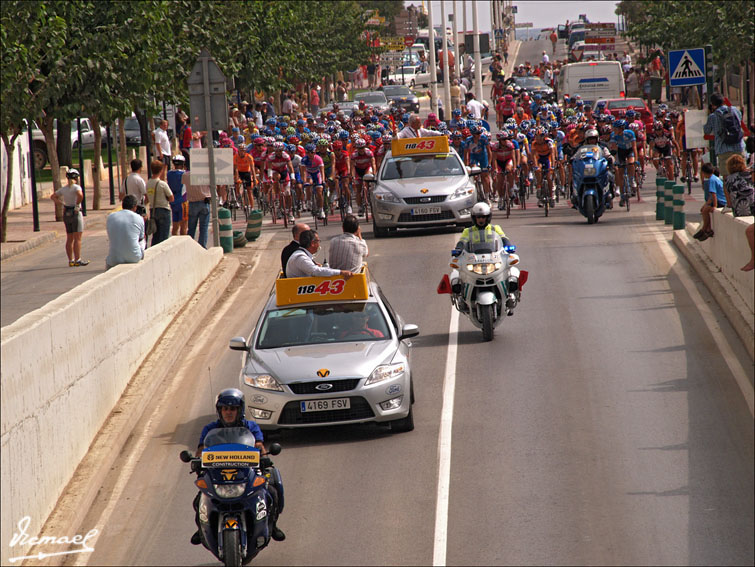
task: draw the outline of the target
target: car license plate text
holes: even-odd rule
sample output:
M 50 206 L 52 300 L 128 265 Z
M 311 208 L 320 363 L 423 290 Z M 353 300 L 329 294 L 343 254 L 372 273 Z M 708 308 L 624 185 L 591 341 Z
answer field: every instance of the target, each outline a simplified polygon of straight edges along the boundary
M 414 215 L 441 214 L 441 207 L 418 207 L 411 210 L 411 214 Z
M 324 399 L 304 401 L 300 402 L 301 412 L 324 411 L 350 409 L 350 398 L 336 398 L 334 399 Z

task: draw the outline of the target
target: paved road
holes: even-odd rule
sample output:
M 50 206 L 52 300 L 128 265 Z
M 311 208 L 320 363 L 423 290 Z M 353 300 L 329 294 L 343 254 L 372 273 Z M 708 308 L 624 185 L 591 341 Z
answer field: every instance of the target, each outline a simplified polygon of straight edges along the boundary
M 483 344 L 480 332 L 462 317 L 459 325 L 446 540 L 443 546 L 448 564 L 753 564 L 753 420 L 731 375 L 738 365 L 751 374 L 751 364 L 723 318 L 710 331 L 697 308 L 712 301 L 707 292 L 688 276 L 672 252 L 672 269 L 646 202 L 625 211 L 611 211 L 594 227 L 560 204 L 546 220 L 538 208 L 514 212 L 510 221 L 494 215 L 517 244 L 530 278 L 516 314 L 497 329 L 495 341 Z M 413 354 L 417 400 L 414 432 L 396 436 L 371 425 L 283 433 L 279 439 L 285 451 L 275 460 L 284 475 L 287 505 L 280 524 L 290 538 L 265 550 L 255 563 L 272 565 L 431 564 L 438 537 L 435 527 L 438 486 L 438 443 L 451 312 L 448 297 L 434 294 L 458 233 L 444 229 L 374 241 L 366 229 L 371 248 L 370 268 L 396 309 L 421 328 Z M 113 475 L 83 525 L 102 529 L 89 563 L 98 565 L 215 564 L 208 552 L 187 542 L 194 529 L 191 502 L 196 489 L 177 453 L 195 442 L 202 425 L 212 419 L 212 391 L 236 384 L 240 355 L 226 349 L 229 336 L 249 333 L 274 275 L 278 253 L 288 235 L 278 227 L 267 254 L 247 282 L 186 349 L 186 358 L 133 437 Z M 734 357 L 722 359 L 715 337 L 731 342 Z M 109 494 L 113 486 L 122 491 L 111 503 Z M 332 224 L 321 235 L 336 234 Z M 101 515 L 106 506 L 117 513 Z

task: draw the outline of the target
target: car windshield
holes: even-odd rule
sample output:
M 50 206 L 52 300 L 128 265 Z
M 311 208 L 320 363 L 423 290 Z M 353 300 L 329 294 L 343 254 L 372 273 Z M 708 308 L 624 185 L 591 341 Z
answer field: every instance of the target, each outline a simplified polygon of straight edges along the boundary
M 245 427 L 219 427 L 209 431 L 204 440 L 204 447 L 210 447 L 223 444 L 240 444 L 254 447 L 256 440 L 253 434 Z
M 464 174 L 464 170 L 458 158 L 452 153 L 440 154 L 414 156 L 407 156 L 391 157 L 383 168 L 381 180 L 387 180 L 450 176 L 460 176 Z
M 536 77 L 524 77 L 520 78 L 516 78 L 516 82 L 518 86 L 526 88 L 539 87 L 546 87 L 545 83 L 540 79 Z
M 363 94 L 357 94 L 355 97 L 355 101 L 363 101 L 366 103 L 385 103 L 386 101 L 385 95 L 382 93 L 367 93 Z
M 384 93 L 388 96 L 411 96 L 412 94 L 411 90 L 407 87 L 403 86 L 385 86 L 384 89 Z
M 610 109 L 623 109 L 628 108 L 643 107 L 644 105 L 643 101 L 638 98 L 627 98 L 629 99 L 624 99 L 609 101 L 606 106 Z
M 266 314 L 257 341 L 257 349 L 267 349 L 328 343 L 373 341 L 386 340 L 390 338 L 387 324 L 382 312 L 376 303 L 354 303 L 352 304 L 336 304 L 305 306 L 272 310 Z

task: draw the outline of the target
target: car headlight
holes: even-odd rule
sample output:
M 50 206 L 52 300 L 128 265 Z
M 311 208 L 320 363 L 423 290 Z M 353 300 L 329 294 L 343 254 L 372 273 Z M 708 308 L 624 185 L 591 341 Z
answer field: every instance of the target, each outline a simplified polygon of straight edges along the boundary
M 246 481 L 241 483 L 227 484 L 214 484 L 214 488 L 217 495 L 221 498 L 229 499 L 241 497 L 244 493 L 246 488 Z
M 365 386 L 377 383 L 398 376 L 404 372 L 406 367 L 405 363 L 393 363 L 395 364 L 382 365 L 377 367 L 366 381 Z
M 467 197 L 471 195 L 475 192 L 475 187 L 466 185 L 468 186 L 462 186 L 456 189 L 452 195 L 451 195 L 450 199 L 458 199 Z
M 268 374 L 256 374 L 250 375 L 244 374 L 244 383 L 249 386 L 267 390 L 279 391 L 283 392 L 283 389 L 274 377 Z
M 502 262 L 496 262 L 494 263 L 483 263 L 467 264 L 467 270 L 479 275 L 483 275 L 494 272 L 502 267 Z
M 374 196 L 377 201 L 386 202 L 396 203 L 400 203 L 402 201 L 391 192 L 385 189 L 380 188 L 376 188 L 373 193 Z

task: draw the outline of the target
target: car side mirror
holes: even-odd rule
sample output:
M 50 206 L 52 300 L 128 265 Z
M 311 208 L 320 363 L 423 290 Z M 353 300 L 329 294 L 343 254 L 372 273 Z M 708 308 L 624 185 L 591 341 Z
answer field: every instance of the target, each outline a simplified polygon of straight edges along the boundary
M 249 349 L 245 339 L 242 337 L 234 337 L 230 340 L 229 347 L 231 350 L 248 351 Z
M 273 442 L 269 447 L 268 452 L 272 455 L 279 455 L 282 449 L 280 444 L 276 442 Z
M 375 180 L 375 176 L 373 174 L 369 173 L 367 174 L 366 174 L 362 177 L 364 181 L 366 181 L 371 182 Z
M 401 330 L 400 340 L 413 337 L 419 335 L 419 327 L 414 324 L 404 324 Z

